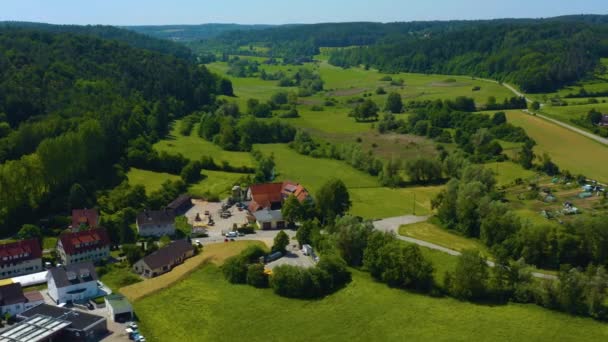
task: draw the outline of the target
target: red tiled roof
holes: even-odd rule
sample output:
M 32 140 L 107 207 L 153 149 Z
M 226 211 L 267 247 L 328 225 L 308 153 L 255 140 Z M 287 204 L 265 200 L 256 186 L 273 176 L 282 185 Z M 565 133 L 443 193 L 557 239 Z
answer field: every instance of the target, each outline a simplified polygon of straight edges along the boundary
M 97 228 L 98 224 L 99 215 L 97 209 L 72 209 L 72 228 L 78 228 L 82 224 L 83 224 L 92 228 Z
M 29 240 L 23 240 L 15 242 L 0 245 L 0 265 L 20 262 L 29 260 L 41 258 L 42 252 L 40 245 L 37 239 L 31 239 Z
M 274 203 L 282 203 L 284 199 L 293 194 L 301 203 L 310 196 L 307 191 L 302 185 L 292 182 L 286 181 L 282 183 L 275 183 L 257 184 L 250 186 L 250 190 L 252 199 L 249 205 L 249 209 L 252 213 L 261 209 L 268 208 Z
M 40 291 L 30 291 L 28 292 L 24 292 L 23 294 L 28 301 L 29 302 L 44 301 L 44 300 L 43 296 Z
M 66 254 L 70 255 L 87 251 L 110 245 L 110 240 L 106 230 L 103 228 L 96 228 L 98 229 L 93 229 L 76 232 L 70 232 L 62 233 L 59 238 Z

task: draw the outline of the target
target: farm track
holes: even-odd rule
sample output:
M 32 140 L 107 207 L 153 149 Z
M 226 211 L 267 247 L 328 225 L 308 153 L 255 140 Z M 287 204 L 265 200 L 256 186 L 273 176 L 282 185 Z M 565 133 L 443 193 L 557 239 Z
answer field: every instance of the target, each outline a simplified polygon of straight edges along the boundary
M 380 220 L 374 222 L 374 227 L 379 230 L 387 232 L 391 232 L 395 233 L 397 238 L 404 241 L 415 244 L 452 255 L 453 256 L 460 256 L 461 252 L 451 249 L 426 241 L 400 235 L 398 231 L 401 225 L 411 224 L 426 221 L 429 216 L 419 216 L 407 215 L 405 216 L 393 217 Z M 537 278 L 555 280 L 557 276 L 536 272 L 532 272 L 532 276 Z M 493 262 L 489 260 L 485 262 L 491 267 L 495 267 L 497 265 Z

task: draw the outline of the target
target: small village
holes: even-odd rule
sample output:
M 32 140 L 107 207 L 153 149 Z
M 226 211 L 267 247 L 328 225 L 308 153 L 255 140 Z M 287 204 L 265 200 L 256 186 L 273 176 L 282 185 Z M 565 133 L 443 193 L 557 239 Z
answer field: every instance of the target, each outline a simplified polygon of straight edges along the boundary
M 106 229 L 99 225 L 99 212 L 95 209 L 72 209 L 71 225 L 59 235 L 54 253 L 56 260 L 48 261 L 42 254 L 50 255 L 51 251 L 43 250 L 38 239 L 28 239 L 0 244 L 1 267 L 0 278 L 0 313 L 6 324 L 0 330 L 0 341 L 44 341 L 48 340 L 75 341 L 146 341 L 145 336 L 139 333 L 132 305 L 125 296 L 114 292 L 100 280 L 95 268 L 127 261 L 119 246 L 112 245 Z M 313 200 L 302 184 L 287 182 L 256 184 L 244 189 L 237 185 L 233 187 L 231 196 L 222 202 L 209 202 L 183 193 L 161 210 L 144 210 L 137 215 L 135 225 L 145 256 L 133 263 L 130 270 L 144 281 L 169 272 L 189 258 L 197 254 L 208 244 L 233 242 L 237 239 L 258 240 L 270 245 L 279 231 L 295 226 L 283 218 L 281 210 L 283 204 L 291 195 L 302 203 Z M 287 247 L 285 252 L 274 252 L 263 258 L 266 273 L 270 275 L 274 267 L 284 264 L 311 268 L 319 260 L 310 245 L 300 246 L 296 243 Z M 185 217 L 192 228 L 190 236 L 176 238 L 176 217 Z M 169 241 L 159 248 L 162 239 Z M 289 229 L 287 234 L 293 237 L 294 231 Z

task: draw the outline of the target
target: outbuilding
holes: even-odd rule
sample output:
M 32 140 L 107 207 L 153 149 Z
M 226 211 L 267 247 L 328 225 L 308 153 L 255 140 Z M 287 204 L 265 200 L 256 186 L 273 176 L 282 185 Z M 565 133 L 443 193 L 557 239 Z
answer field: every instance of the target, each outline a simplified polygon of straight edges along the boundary
M 113 321 L 117 322 L 121 322 L 133 320 L 133 308 L 130 302 L 123 295 L 117 294 L 112 294 L 105 297 L 104 300 L 110 317 Z

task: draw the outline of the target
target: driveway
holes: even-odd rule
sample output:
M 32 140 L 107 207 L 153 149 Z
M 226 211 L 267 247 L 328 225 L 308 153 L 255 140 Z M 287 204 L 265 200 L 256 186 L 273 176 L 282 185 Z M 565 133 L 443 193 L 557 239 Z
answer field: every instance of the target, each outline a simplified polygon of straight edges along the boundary
M 396 237 L 401 240 L 412 243 L 435 250 L 437 250 L 455 256 L 460 256 L 461 252 L 441 246 L 425 241 L 404 236 L 399 235 L 399 227 L 403 225 L 411 224 L 425 221 L 430 217 L 426 216 L 418 216 L 409 215 L 403 216 L 389 218 L 373 222 L 374 226 L 377 230 L 395 233 Z M 531 272 L 534 277 L 545 279 L 557 279 L 556 276 L 535 272 Z M 495 267 L 495 263 L 488 260 L 487 263 L 489 267 Z
M 275 236 L 282 230 L 256 230 L 255 234 L 249 234 L 235 238 L 235 240 L 249 240 L 260 241 L 264 243 L 269 247 L 272 247 Z M 217 234 L 212 236 L 201 238 L 193 238 L 192 241 L 200 242 L 203 246 L 207 244 L 224 243 L 225 237 L 222 235 Z M 295 236 L 296 232 L 295 230 L 285 229 L 284 231 L 290 238 L 291 242 Z

